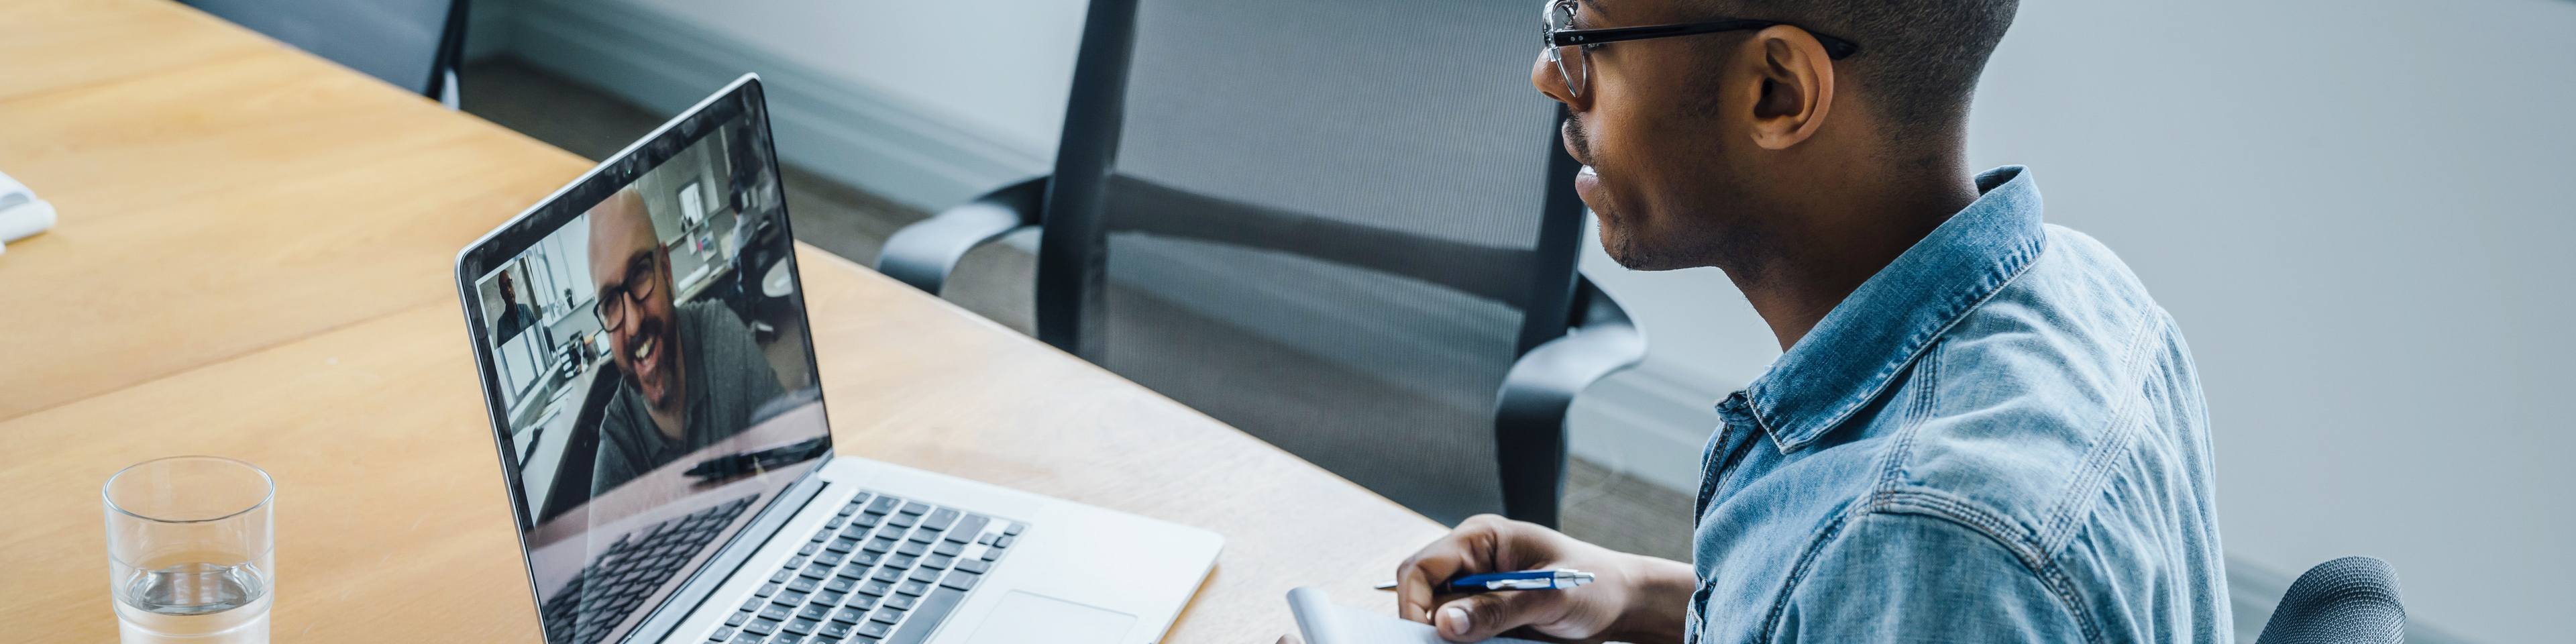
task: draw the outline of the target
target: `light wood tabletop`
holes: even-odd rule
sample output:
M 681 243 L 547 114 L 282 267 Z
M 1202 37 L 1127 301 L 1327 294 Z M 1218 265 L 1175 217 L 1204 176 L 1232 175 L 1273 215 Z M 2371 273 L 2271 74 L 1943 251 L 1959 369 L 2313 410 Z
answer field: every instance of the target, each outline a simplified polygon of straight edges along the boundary
M 588 167 L 588 162 L 163 0 L 0 0 L 0 166 L 59 207 L 57 229 L 9 246 L 0 259 L 0 499 L 0 618 L 14 641 L 106 642 L 113 638 L 99 487 L 118 467 L 154 457 L 201 452 L 242 458 L 268 469 L 278 481 L 276 642 L 529 642 L 541 639 L 449 268 L 456 250 Z M 1345 604 L 1386 611 L 1393 599 L 1368 587 L 1442 528 L 1357 486 L 1110 373 L 827 253 L 799 247 L 835 441 L 841 451 L 1214 530 L 1229 540 L 1213 572 L 1165 642 L 1268 642 L 1293 629 L 1282 598 L 1292 586 L 1322 586 Z

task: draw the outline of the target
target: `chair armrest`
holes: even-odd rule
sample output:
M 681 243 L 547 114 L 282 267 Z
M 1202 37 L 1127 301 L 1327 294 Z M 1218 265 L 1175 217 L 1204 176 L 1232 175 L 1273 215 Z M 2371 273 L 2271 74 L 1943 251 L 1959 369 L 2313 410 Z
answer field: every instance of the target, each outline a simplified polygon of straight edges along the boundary
M 2390 564 L 2374 557 L 2351 556 L 2324 562 L 2302 574 L 2290 585 L 2256 640 L 2256 644 L 2298 644 L 2312 642 L 2329 642 L 2337 644 L 2401 644 L 2406 640 L 2407 620 L 2396 573 Z
M 1496 440 L 1506 515 L 1512 518 L 1557 527 L 1567 454 L 1565 418 L 1575 396 L 1600 378 L 1643 360 L 1647 341 L 1618 304 L 1588 280 L 1578 277 L 1573 308 L 1581 315 L 1579 323 L 1565 335 L 1534 348 L 1516 361 L 1498 392 L 1496 418 Z
M 876 262 L 876 271 L 937 296 L 959 259 L 974 248 L 1016 230 L 1037 225 L 1049 177 L 1041 176 L 995 190 L 971 201 L 905 227 L 889 237 Z
M 461 91 L 457 75 L 453 68 L 441 70 L 441 79 L 438 85 L 436 98 L 441 105 L 451 111 L 461 111 Z

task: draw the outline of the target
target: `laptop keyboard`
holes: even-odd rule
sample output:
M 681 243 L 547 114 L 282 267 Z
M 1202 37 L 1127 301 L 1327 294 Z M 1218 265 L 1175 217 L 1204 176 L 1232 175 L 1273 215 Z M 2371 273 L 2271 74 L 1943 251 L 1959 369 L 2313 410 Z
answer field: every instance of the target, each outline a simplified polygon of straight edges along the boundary
M 920 644 L 982 579 L 1028 526 L 896 497 L 861 492 L 820 529 L 733 614 L 708 635 L 707 642 L 731 644 Z
M 541 616 L 550 644 L 596 644 L 715 538 L 759 496 L 755 494 L 630 532 L 613 543 L 541 607 Z

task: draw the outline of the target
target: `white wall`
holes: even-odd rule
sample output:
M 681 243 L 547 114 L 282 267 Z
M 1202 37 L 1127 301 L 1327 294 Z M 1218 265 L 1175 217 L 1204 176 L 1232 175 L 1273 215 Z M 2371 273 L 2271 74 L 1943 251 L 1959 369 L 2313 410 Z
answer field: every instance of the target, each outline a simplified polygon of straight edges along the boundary
M 509 53 L 547 69 L 616 93 L 648 109 L 673 114 L 748 70 L 764 76 L 781 155 L 786 161 L 916 207 L 935 210 L 965 201 L 983 191 L 1050 170 L 1086 6 L 1085 0 L 942 0 L 934 3 L 879 0 L 485 0 L 476 3 L 469 56 Z
M 1973 154 L 1980 162 L 2033 164 L 2054 220 L 2091 232 L 2127 258 L 2192 339 L 2216 425 L 2222 516 L 2231 553 L 2290 571 L 2348 553 L 2388 558 L 2404 577 L 2411 610 L 2425 621 L 2482 642 L 2566 641 L 2559 615 L 2576 603 L 2576 519 L 2566 490 L 2576 486 L 2576 425 L 2563 407 L 2576 385 L 2565 365 L 2575 361 L 2576 251 L 2576 4 L 2557 0 L 2192 2 L 2033 4 L 1994 67 L 1974 125 Z
M 848 81 L 870 86 L 1051 159 L 1060 131 L 1081 26 L 1088 4 L 1081 0 L 942 0 L 935 2 L 891 0 L 619 0 L 656 9 L 762 47 L 786 60 L 807 65 Z
M 2560 616 L 2576 602 L 2576 507 L 2575 424 L 2566 405 L 2576 388 L 2576 208 L 2576 4 L 2559 0 L 2186 0 L 2146 3 L 2028 1 L 1987 72 L 1972 123 L 1972 159 L 1980 166 L 2031 164 L 2053 221 L 2090 233 L 2120 252 L 2182 325 L 2202 372 L 2215 428 L 2224 539 L 2233 558 L 2292 573 L 2335 556 L 2368 553 L 2391 561 L 2401 574 L 2411 614 L 2427 623 L 2479 642 L 2568 641 Z M 1642 274 L 1618 270 L 1596 255 L 1585 268 L 1646 321 L 1658 361 L 1698 366 L 1710 396 L 1742 383 L 1776 355 L 1756 349 L 1770 338 L 1719 273 Z M 1583 428 L 1594 436 L 1620 430 L 1601 423 Z

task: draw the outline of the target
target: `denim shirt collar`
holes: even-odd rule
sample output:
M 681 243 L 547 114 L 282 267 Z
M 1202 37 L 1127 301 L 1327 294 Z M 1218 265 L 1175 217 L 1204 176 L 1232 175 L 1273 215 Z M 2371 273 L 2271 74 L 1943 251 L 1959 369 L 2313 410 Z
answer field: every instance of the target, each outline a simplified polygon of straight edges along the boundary
M 1762 427 L 1783 454 L 1802 449 L 1864 407 L 1946 330 L 2019 274 L 2041 252 L 2043 236 L 2041 196 L 2024 166 L 2004 166 L 1982 174 L 1975 180 L 1982 195 L 1853 291 L 1760 377 L 1724 405 Z

